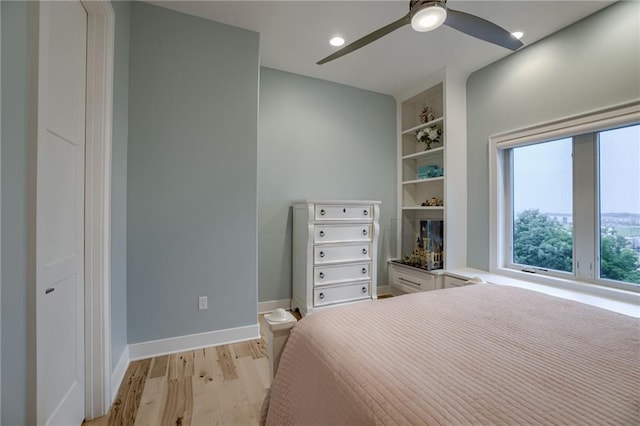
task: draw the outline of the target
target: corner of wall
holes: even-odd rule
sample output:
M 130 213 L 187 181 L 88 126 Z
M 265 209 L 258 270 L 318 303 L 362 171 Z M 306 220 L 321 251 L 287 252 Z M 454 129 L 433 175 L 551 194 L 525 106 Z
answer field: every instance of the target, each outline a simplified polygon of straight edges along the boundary
M 111 390 L 110 399 L 112 405 L 114 402 L 125 375 L 130 362 L 129 349 L 126 345 L 118 359 L 117 363 L 113 369 L 111 377 Z

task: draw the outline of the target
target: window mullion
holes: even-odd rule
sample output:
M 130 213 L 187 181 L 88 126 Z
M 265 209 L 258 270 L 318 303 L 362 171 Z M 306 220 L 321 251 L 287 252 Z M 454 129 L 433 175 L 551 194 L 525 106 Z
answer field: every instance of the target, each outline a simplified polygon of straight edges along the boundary
M 503 265 L 513 266 L 513 226 L 514 222 L 513 215 L 513 156 L 511 150 L 506 150 L 502 152 L 503 158 L 505 185 L 503 198 L 505 202 L 505 207 L 503 212 L 504 216 L 504 232 L 506 245 L 504 243 L 502 255 Z
M 597 265 L 596 258 L 598 237 L 597 232 L 598 203 L 597 196 L 597 168 L 596 143 L 597 133 L 589 133 L 573 137 L 573 208 L 574 266 L 575 276 L 581 279 L 594 280 L 596 276 Z

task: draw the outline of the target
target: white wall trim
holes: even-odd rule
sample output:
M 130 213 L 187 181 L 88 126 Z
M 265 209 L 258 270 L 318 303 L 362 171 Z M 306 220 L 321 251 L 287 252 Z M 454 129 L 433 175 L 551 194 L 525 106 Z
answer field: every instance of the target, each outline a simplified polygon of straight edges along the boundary
M 111 375 L 111 389 L 110 396 L 111 404 L 113 404 L 120 386 L 127 370 L 130 361 L 129 356 L 129 347 L 126 345 Z
M 2 383 L 2 368 L 1 355 L 2 351 L 1 344 L 2 338 L 1 340 L 2 331 L 1 318 L 0 321 L 0 383 Z M 0 87 L 0 165 L 1 163 L 1 154 L 2 140 L 1 136 L 2 132 L 1 109 L 1 84 Z M 1 277 L 2 265 L 1 248 L 0 251 L 0 308 L 2 304 L 1 293 L 2 295 L 2 282 Z M 2 418 L 2 387 L 0 384 L 0 423 Z M 1 181 L 0 177 L 0 212 L 1 212 Z M 0 71 L 1 69 L 2 62 L 1 59 L 1 45 L 0 47 Z M 0 35 L 1 33 L 1 6 L 0 8 Z M 0 228 L 0 242 L 1 240 L 1 225 Z M 0 72 L 0 82 L 1 80 L 1 70 Z M 1 166 L 0 168 L 0 175 L 1 177 Z M 1 222 L 1 214 L 0 215 L 0 224 Z
M 291 299 L 283 299 L 279 300 L 276 300 L 261 302 L 258 303 L 258 314 L 262 314 L 271 312 L 278 308 L 281 308 L 287 310 L 291 309 Z
M 390 285 L 387 285 L 383 286 L 377 286 L 377 294 L 378 296 L 383 295 L 391 294 L 391 289 Z
M 260 338 L 259 324 L 252 325 L 189 335 L 131 344 L 128 345 L 129 355 L 130 361 L 179 352 L 197 349 L 212 346 L 216 346 Z
M 26 305 L 27 363 L 27 390 L 26 394 L 27 412 L 26 416 L 27 424 L 37 424 L 37 378 L 36 327 L 35 323 L 36 313 L 35 266 L 36 235 L 35 230 L 36 184 L 35 180 L 36 156 L 38 125 L 39 56 L 40 22 L 40 2 L 29 2 L 28 8 L 29 12 L 28 83 L 28 136 L 27 159 L 27 180 L 26 201 L 27 205 L 26 232 L 26 242 L 27 250 L 26 261 L 27 265 L 26 278 L 27 285 L 26 294 Z
M 110 2 L 105 0 L 83 1 L 83 5 L 87 12 L 87 88 L 86 111 L 86 172 L 85 195 L 85 413 L 87 420 L 104 415 L 111 406 L 111 351 L 110 308 L 110 245 L 111 163 L 115 17 L 115 12 Z

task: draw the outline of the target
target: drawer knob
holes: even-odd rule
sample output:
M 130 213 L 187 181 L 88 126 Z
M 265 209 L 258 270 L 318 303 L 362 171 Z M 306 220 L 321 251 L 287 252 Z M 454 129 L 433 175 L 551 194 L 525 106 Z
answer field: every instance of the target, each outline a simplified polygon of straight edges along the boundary
M 367 289 L 366 286 L 363 286 L 361 290 L 363 294 L 364 293 L 367 293 Z
M 346 208 L 343 208 L 343 213 L 346 213 Z
M 368 210 L 365 209 L 363 212 L 364 217 L 365 216 L 368 216 Z
M 368 249 L 364 248 L 362 249 L 362 253 L 366 255 L 367 254 L 367 250 Z
M 362 232 L 363 235 L 367 235 L 368 233 L 366 229 L 363 229 Z
M 324 237 L 325 235 L 325 233 L 322 229 L 319 233 L 320 237 Z
M 321 216 L 327 215 L 326 214 L 326 213 L 325 209 L 321 209 L 320 212 Z
M 322 280 L 325 276 L 326 275 L 322 272 L 321 273 L 320 271 L 319 276 Z
M 324 251 L 320 251 L 319 255 L 321 258 L 325 257 L 325 255 Z
M 325 296 L 323 292 L 319 293 L 319 299 L 321 299 L 321 300 L 325 298 Z
M 365 274 L 367 273 L 367 269 L 363 267 L 362 269 L 362 273 Z

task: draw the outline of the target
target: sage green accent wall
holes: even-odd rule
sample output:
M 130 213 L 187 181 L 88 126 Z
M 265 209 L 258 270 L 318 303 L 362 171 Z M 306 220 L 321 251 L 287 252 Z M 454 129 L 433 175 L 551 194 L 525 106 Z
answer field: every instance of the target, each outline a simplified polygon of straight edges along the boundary
M 13 2 L 1 1 L 0 5 L 1 11 L 1 108 L 2 118 L 1 151 L 1 227 L 2 285 L 1 310 L 1 374 L 2 417 L 0 421 L 2 425 L 26 425 L 26 384 L 27 371 L 26 366 L 27 352 L 26 329 L 26 246 L 27 128 L 28 72 L 29 20 L 28 2 Z
M 135 343 L 257 324 L 257 143 L 259 56 L 259 34 L 142 3 L 131 3 L 129 90 L 129 118 L 127 184 L 127 343 Z M 199 296 L 208 296 L 208 310 L 198 311 Z
M 379 246 L 378 285 L 388 284 L 386 261 L 389 257 L 392 219 L 395 215 L 396 197 L 396 146 L 397 136 L 395 99 L 386 95 L 263 67 L 260 79 L 260 108 L 258 158 L 258 189 L 259 211 L 258 217 L 259 301 L 287 299 L 291 297 L 291 278 L 292 202 L 304 199 L 360 199 L 381 201 L 381 235 Z
M 489 193 L 488 138 L 494 134 L 594 110 L 640 98 L 640 2 L 620 1 L 548 37 L 472 74 L 467 83 L 468 149 L 468 266 L 485 270 L 489 268 Z
M 111 187 L 112 188 L 111 203 L 111 353 L 112 369 L 116 366 L 127 344 L 126 258 L 127 249 L 126 244 L 126 222 L 127 150 L 128 125 L 129 57 L 129 46 L 130 2 L 115 1 L 111 3 L 115 11 L 114 70 L 112 152 Z

